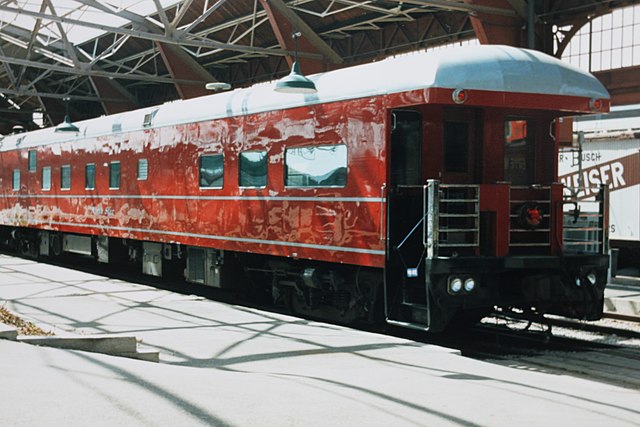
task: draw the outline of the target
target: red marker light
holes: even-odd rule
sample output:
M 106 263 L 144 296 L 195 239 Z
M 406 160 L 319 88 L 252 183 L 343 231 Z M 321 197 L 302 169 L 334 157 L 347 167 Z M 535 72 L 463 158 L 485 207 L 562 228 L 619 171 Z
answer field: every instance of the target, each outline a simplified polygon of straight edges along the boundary
M 600 111 L 602 107 L 602 101 L 599 99 L 594 99 L 592 98 L 589 103 L 589 106 L 592 111 Z
M 541 226 L 544 219 L 544 213 L 542 209 L 533 202 L 528 202 L 520 206 L 518 214 L 518 222 L 520 226 L 526 229 L 536 229 Z
M 452 95 L 453 102 L 457 104 L 461 104 L 465 102 L 468 98 L 468 95 L 465 89 L 455 89 Z
M 527 221 L 530 226 L 535 227 L 539 226 L 542 218 L 542 214 L 540 210 L 537 208 L 529 208 L 531 209 L 527 209 Z

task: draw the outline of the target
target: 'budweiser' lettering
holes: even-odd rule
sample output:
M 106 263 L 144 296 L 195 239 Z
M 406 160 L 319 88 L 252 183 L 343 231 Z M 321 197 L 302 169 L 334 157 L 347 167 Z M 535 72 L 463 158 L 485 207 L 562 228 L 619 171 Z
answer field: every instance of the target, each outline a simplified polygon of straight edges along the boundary
M 638 164 L 639 160 L 638 155 L 634 154 L 583 169 L 582 174 L 575 172 L 558 177 L 566 187 L 586 187 L 588 188 L 578 193 L 579 198 L 589 197 L 593 195 L 589 188 L 594 189 L 598 187 L 602 184 L 608 184 L 611 191 L 615 191 L 624 188 L 640 184 L 640 169 Z

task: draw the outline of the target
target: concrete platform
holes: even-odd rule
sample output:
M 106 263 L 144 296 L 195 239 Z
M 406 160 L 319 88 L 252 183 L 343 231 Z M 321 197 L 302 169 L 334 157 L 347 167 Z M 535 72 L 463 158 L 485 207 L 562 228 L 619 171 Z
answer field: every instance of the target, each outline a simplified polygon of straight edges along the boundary
M 17 340 L 18 332 L 16 328 L 11 326 L 0 323 L 0 339 L 3 339 L 15 341 Z
M 62 334 L 119 334 L 135 336 L 150 348 L 160 352 L 160 364 L 79 351 L 34 346 L 1 339 L 0 343 L 0 421 L 3 426 L 32 425 L 120 425 L 323 426 L 349 425 L 356 426 L 501 426 L 526 425 L 637 426 L 640 412 L 637 408 L 640 391 L 534 370 L 522 365 L 521 369 L 461 357 L 457 352 L 429 345 L 202 299 L 0 255 L 0 303 L 29 320 Z
M 614 315 L 638 318 L 640 322 L 640 277 L 630 276 L 619 276 L 611 279 L 611 281 L 608 285 L 605 294 L 605 312 Z

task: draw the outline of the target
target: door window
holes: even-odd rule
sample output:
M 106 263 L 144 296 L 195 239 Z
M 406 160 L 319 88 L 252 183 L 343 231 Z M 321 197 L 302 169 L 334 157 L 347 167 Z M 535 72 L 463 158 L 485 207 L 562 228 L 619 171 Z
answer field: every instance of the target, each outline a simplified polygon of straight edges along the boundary
M 530 120 L 522 119 L 508 119 L 505 121 L 504 144 L 504 180 L 510 182 L 514 185 L 528 185 L 534 183 L 535 178 L 534 167 L 535 158 L 534 145 L 533 124 Z
M 391 182 L 393 186 L 402 185 L 422 185 L 421 163 L 422 157 L 422 116 L 418 111 L 400 110 L 393 111 L 393 126 L 391 145 Z

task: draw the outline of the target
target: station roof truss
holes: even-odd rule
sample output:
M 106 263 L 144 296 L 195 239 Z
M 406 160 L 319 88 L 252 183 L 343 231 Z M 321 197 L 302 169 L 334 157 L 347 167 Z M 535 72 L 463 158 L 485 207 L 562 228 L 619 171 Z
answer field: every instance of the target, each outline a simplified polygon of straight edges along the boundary
M 299 61 L 305 74 L 315 73 L 380 59 L 409 51 L 477 38 L 478 24 L 472 21 L 508 20 L 520 29 L 527 24 L 529 15 L 525 0 L 153 0 L 0 0 L 0 133 L 6 133 L 15 123 L 33 128 L 32 113 L 40 110 L 47 125 L 59 123 L 64 115 L 64 102 L 69 102 L 71 114 L 75 119 L 89 118 L 156 104 L 179 98 L 190 98 L 206 94 L 205 83 L 218 81 L 241 87 L 279 78 L 289 72 L 293 55 L 292 32 L 300 32 Z M 640 1 L 611 0 L 607 1 L 549 0 L 535 10 L 535 24 L 544 29 L 562 25 Z

